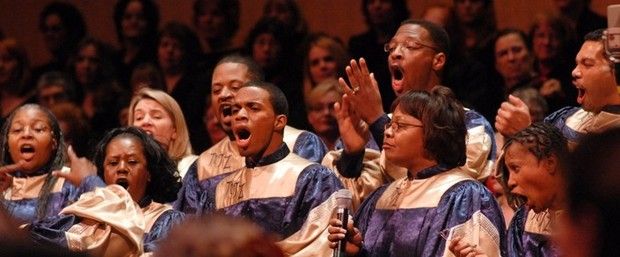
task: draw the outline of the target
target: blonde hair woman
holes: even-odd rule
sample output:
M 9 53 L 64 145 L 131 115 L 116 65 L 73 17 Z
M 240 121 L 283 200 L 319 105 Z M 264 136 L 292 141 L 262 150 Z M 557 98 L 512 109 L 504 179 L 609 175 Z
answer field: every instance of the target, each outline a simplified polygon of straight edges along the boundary
M 162 91 L 149 88 L 143 88 L 134 94 L 129 107 L 128 124 L 143 129 L 157 141 L 163 148 L 167 150 L 169 156 L 176 164 L 181 177 L 184 177 L 187 170 L 197 157 L 193 153 L 188 131 L 184 116 L 178 103 L 169 95 Z
M 311 90 L 319 84 L 327 79 L 336 79 L 344 74 L 344 68 L 346 67 L 348 58 L 345 47 L 341 41 L 324 33 L 319 33 L 310 36 L 306 43 L 305 47 L 303 67 L 303 86 L 304 98 L 309 95 Z

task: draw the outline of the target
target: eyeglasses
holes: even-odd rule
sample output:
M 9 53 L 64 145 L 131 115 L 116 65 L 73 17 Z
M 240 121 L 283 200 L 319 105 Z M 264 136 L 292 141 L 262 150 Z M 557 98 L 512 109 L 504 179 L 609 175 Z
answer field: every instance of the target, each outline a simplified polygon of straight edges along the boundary
M 393 53 L 400 45 L 400 48 L 402 52 L 404 48 L 405 50 L 410 52 L 425 47 L 429 48 L 439 53 L 439 49 L 433 46 L 422 43 L 418 41 L 412 40 L 407 40 L 403 42 L 396 42 L 392 41 L 385 44 L 384 45 L 384 51 L 389 54 Z
M 394 132 L 398 132 L 401 129 L 405 129 L 409 127 L 418 127 L 422 128 L 424 126 L 415 124 L 405 123 L 394 121 L 393 120 L 386 124 L 385 125 L 384 129 L 386 130 L 389 128 L 391 128 Z

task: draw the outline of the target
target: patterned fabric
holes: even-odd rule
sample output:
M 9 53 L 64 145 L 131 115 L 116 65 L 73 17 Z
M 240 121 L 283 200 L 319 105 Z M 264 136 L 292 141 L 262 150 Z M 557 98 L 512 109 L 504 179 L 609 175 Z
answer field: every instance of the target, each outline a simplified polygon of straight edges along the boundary
M 560 256 L 558 252 L 553 246 L 550 239 L 551 230 L 549 213 L 545 212 L 537 214 L 527 208 L 527 207 L 523 206 L 517 210 L 511 222 L 507 231 L 507 257 L 551 257 Z

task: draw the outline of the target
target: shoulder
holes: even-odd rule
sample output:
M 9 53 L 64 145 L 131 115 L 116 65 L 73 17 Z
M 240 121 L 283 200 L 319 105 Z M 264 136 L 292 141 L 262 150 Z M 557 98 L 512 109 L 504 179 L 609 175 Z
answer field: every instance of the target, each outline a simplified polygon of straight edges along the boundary
M 547 116 L 544 120 L 545 122 L 554 124 L 558 122 L 559 121 L 563 121 L 574 114 L 578 111 L 582 109 L 579 107 L 568 106 L 560 109 L 554 112 Z

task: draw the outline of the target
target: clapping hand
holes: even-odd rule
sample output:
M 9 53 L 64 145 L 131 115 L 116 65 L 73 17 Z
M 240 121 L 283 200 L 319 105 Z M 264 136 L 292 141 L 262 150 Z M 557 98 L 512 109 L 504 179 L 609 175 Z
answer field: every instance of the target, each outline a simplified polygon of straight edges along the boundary
M 53 171 L 53 175 L 64 178 L 71 183 L 77 187 L 78 187 L 85 178 L 92 175 L 96 175 L 97 170 L 95 165 L 87 159 L 83 157 L 78 157 L 73 150 L 71 146 L 69 146 L 67 152 L 69 158 L 70 164 L 70 170 L 71 171 L 67 172 L 63 170 L 58 171 Z

